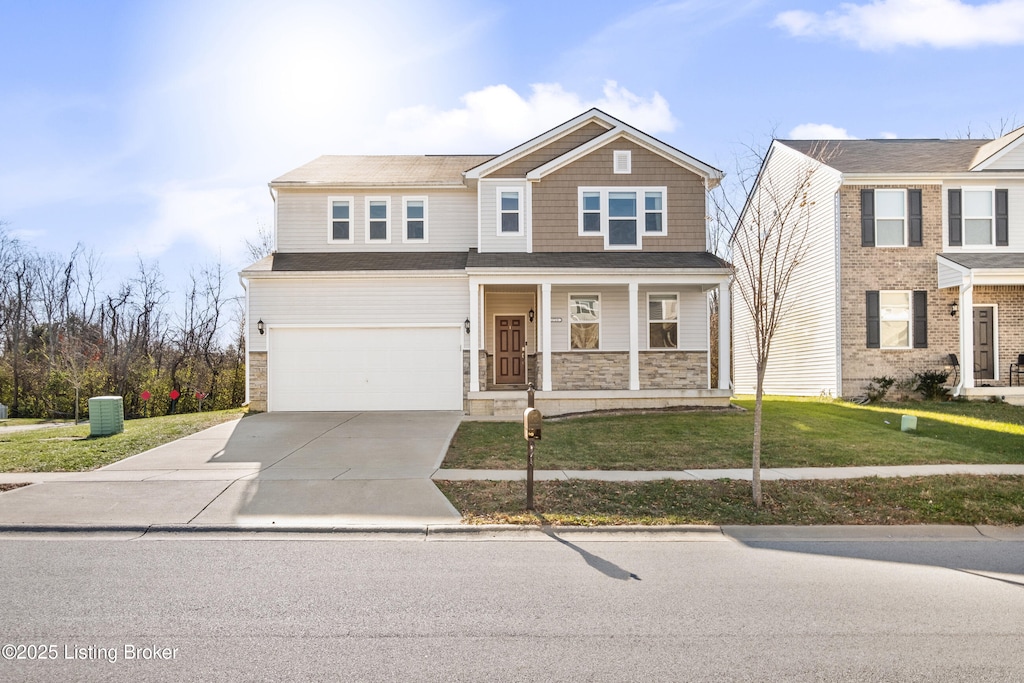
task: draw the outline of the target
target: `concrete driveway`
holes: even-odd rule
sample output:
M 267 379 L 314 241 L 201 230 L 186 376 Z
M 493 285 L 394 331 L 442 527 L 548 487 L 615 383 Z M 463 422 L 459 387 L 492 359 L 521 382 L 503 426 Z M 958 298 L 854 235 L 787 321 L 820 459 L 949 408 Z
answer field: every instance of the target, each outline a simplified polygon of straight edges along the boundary
M 60 479 L 11 491 L 0 496 L 0 525 L 68 525 L 140 527 L 158 525 L 270 528 L 356 526 L 414 526 L 457 522 L 460 516 L 429 478 L 440 465 L 462 415 L 455 412 L 384 412 L 380 413 L 269 413 L 254 415 L 217 426 L 91 472 L 67 474 Z

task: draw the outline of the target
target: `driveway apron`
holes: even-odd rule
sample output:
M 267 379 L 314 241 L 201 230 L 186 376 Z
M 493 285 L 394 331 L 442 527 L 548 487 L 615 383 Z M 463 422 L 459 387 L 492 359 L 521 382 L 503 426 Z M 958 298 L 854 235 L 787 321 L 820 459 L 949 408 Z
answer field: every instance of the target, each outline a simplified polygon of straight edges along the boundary
M 462 416 L 456 412 L 356 412 L 348 413 L 263 413 L 214 427 L 91 472 L 69 474 L 64 478 L 11 491 L 0 496 L 0 525 L 69 525 L 142 526 L 176 524 L 199 526 L 262 528 L 361 526 L 411 526 L 458 522 L 459 514 L 429 479 L 441 462 Z

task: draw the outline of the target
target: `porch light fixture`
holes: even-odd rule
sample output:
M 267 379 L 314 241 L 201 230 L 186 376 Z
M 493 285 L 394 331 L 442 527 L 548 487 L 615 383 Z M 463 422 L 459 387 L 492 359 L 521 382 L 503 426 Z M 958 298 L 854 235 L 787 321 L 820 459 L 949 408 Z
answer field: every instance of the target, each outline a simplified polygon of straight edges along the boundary
M 265 333 L 265 327 L 264 323 L 261 318 L 257 323 L 257 328 L 260 335 L 264 335 Z
M 466 335 L 470 333 L 470 321 L 468 317 L 464 322 L 465 331 Z
M 950 317 L 956 317 L 958 313 L 958 301 L 953 301 L 950 306 Z
M 531 308 L 528 313 L 528 318 L 530 323 L 534 322 L 535 318 L 535 313 L 534 309 Z

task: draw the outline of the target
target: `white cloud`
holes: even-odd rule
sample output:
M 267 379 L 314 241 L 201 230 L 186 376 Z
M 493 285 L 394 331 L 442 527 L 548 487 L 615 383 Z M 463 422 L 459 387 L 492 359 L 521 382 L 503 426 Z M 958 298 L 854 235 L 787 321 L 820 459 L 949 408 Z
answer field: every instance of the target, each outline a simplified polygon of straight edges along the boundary
M 789 139 L 810 139 L 835 140 L 858 139 L 850 134 L 845 129 L 829 124 L 805 123 L 795 126 L 789 133 Z
M 842 3 L 839 10 L 820 13 L 797 10 L 783 12 L 776 16 L 773 25 L 784 29 L 794 36 L 822 38 L 835 37 L 852 42 L 867 50 L 886 50 L 901 46 L 929 46 L 935 48 L 967 48 L 985 45 L 1024 45 L 1024 0 L 1002 0 L 980 4 L 969 4 L 960 0 L 875 0 L 868 4 Z
M 606 81 L 601 98 L 589 101 L 555 83 L 533 84 L 529 95 L 524 97 L 505 84 L 496 85 L 468 93 L 461 98 L 462 107 L 445 110 L 423 106 L 402 109 L 389 114 L 384 122 L 380 146 L 392 148 L 386 151 L 496 153 L 521 143 L 591 108 L 596 107 L 651 134 L 673 131 L 676 124 L 666 100 L 657 92 L 646 99 L 636 95 L 613 81 Z
M 890 132 L 883 132 L 879 135 L 881 139 L 899 139 L 899 137 L 896 133 Z

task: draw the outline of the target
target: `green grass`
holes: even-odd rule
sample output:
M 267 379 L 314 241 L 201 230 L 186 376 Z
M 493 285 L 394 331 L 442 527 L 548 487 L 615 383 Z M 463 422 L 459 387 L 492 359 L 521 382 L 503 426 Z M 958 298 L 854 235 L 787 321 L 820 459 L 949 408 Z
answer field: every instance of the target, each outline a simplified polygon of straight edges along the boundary
M 763 481 L 764 505 L 760 511 L 752 505 L 749 481 L 669 481 L 618 483 L 577 480 L 536 482 L 535 491 L 536 514 L 525 510 L 525 482 L 457 481 L 438 481 L 439 487 L 470 524 L 496 523 L 573 525 L 754 524 L 810 525 L 815 524 L 959 524 L 1024 525 L 1024 477 L 955 475 L 896 479 L 873 478 L 826 481 Z
M 923 402 L 861 406 L 849 403 L 771 397 L 764 402 L 762 467 L 789 467 L 966 463 L 1024 463 L 1024 408 L 1005 404 L 946 402 Z M 753 399 L 735 400 L 748 411 L 706 411 L 587 417 L 545 421 L 542 440 L 537 443 L 534 465 L 539 469 L 675 470 L 697 468 L 749 468 L 753 425 Z M 466 422 L 460 426 L 443 464 L 445 468 L 524 469 L 526 448 L 520 423 Z M 899 431 L 901 414 L 918 416 L 918 431 L 912 434 Z
M 8 418 L 0 420 L 0 427 L 17 426 L 25 426 L 45 424 L 64 425 L 74 422 L 72 420 L 41 418 Z
M 243 415 L 244 408 L 222 411 L 195 413 L 125 421 L 124 432 L 110 436 L 93 438 L 89 436 L 90 427 L 87 422 L 78 426 L 0 433 L 0 472 L 16 472 L 85 471 L 97 468 Z

